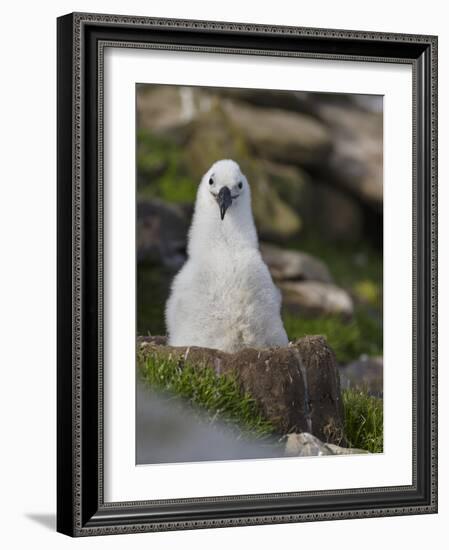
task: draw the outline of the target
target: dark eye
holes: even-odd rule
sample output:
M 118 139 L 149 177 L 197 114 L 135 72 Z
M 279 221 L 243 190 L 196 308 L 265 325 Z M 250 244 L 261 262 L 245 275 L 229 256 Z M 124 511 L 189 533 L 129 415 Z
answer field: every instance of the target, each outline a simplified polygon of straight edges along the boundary
M 214 181 L 213 178 L 210 178 L 209 181 L 209 185 L 213 185 Z
M 239 182 L 238 185 L 239 189 L 242 189 L 243 186 L 242 182 Z

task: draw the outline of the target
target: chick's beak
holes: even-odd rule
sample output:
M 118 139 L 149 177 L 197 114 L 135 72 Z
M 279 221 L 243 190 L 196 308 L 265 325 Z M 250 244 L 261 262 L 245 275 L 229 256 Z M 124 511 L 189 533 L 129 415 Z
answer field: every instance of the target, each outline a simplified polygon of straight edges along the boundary
M 232 203 L 232 198 L 230 189 L 226 185 L 220 189 L 220 190 L 217 196 L 217 200 L 219 207 L 221 220 L 223 220 L 225 215 L 226 211 Z

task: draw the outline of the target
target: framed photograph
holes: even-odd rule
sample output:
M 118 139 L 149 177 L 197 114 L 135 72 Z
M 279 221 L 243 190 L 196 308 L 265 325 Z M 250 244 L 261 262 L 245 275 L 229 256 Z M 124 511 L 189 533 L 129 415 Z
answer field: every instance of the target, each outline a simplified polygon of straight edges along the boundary
M 76 13 L 58 18 L 58 532 L 79 536 L 429 513 L 437 512 L 437 37 L 428 36 Z

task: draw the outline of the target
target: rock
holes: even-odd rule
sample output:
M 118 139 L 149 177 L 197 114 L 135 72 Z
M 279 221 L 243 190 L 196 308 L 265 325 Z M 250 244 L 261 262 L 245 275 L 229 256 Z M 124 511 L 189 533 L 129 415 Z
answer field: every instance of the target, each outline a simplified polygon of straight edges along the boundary
M 332 454 L 319 439 L 309 433 L 305 432 L 303 433 L 295 433 L 287 435 L 285 447 L 285 456 L 315 456 L 328 455 Z
M 335 285 L 318 281 L 307 281 L 281 281 L 278 285 L 282 293 L 284 306 L 293 311 L 314 315 L 340 315 L 345 318 L 351 318 L 354 312 L 354 305 L 351 296 L 343 289 Z
M 314 113 L 313 106 L 312 94 L 305 92 L 261 89 L 241 88 L 219 88 L 215 90 L 220 95 L 224 97 L 228 97 L 234 100 L 251 104 L 258 107 L 264 107 L 275 108 L 289 111 L 312 114 Z
M 222 158 L 232 158 L 241 160 L 246 158 L 246 152 L 238 141 L 238 137 L 230 126 L 229 119 L 218 102 L 214 101 L 209 110 L 198 115 L 192 124 L 192 133 L 187 145 L 186 156 L 186 160 L 188 169 L 193 178 L 199 182 L 201 178 L 214 162 Z
M 258 163 L 268 180 L 270 186 L 275 189 L 283 201 L 292 206 L 295 210 L 299 211 L 300 207 L 307 198 L 311 191 L 312 183 L 309 175 L 298 166 L 296 166 L 260 159 Z
M 253 214 L 258 232 L 260 238 L 277 241 L 281 241 L 296 236 L 300 231 L 302 227 L 302 221 L 299 215 L 284 201 L 279 196 L 275 189 L 271 187 L 265 174 L 254 167 L 254 169 L 246 172 L 253 179 L 249 179 L 251 185 Z
M 366 111 L 378 113 L 383 111 L 383 97 L 380 95 L 358 94 L 352 96 L 353 101 L 362 109 Z
M 288 434 L 286 438 L 285 451 L 285 456 L 316 456 L 331 455 L 354 454 L 366 454 L 368 451 L 352 448 L 346 448 L 330 443 L 326 443 L 309 433 L 306 432 L 302 433 L 296 433 Z
M 347 389 L 351 388 L 354 389 L 364 391 L 373 396 L 382 397 L 383 393 L 383 357 L 372 357 L 362 356 L 361 358 L 347 365 L 339 366 L 340 377 L 342 388 Z
M 189 365 L 200 369 L 206 367 L 212 368 L 220 375 L 233 374 L 244 392 L 248 393 L 257 401 L 263 414 L 273 425 L 279 434 L 308 431 L 324 441 L 339 444 L 344 442 L 343 411 L 338 372 L 334 353 L 322 336 L 308 336 L 294 342 L 284 348 L 256 349 L 245 349 L 233 354 L 225 353 L 217 350 L 193 347 L 174 347 L 162 345 L 152 337 L 138 337 L 138 355 L 140 362 L 150 355 L 178 360 L 181 367 L 187 361 Z
M 272 245 L 261 243 L 260 248 L 262 256 L 269 268 L 274 279 L 279 281 L 298 280 L 307 280 L 320 281 L 326 283 L 331 283 L 332 279 L 331 275 L 326 265 L 320 260 L 306 253 L 298 251 L 285 249 Z
M 334 146 L 325 171 L 330 180 L 336 180 L 338 184 L 346 188 L 365 203 L 377 209 L 382 211 L 383 195 L 383 117 L 382 112 L 371 112 L 349 105 L 322 104 L 318 110 L 319 117 L 330 129 Z
M 300 231 L 302 225 L 300 217 L 288 203 L 282 200 L 274 187 L 270 185 L 270 181 L 259 163 L 249 150 L 244 136 L 233 124 L 227 114 L 219 103 L 213 103 L 209 111 L 200 114 L 192 125 L 192 134 L 188 144 L 186 157 L 190 172 L 198 181 L 216 160 L 222 158 L 231 158 L 237 161 L 248 178 L 251 186 L 253 212 L 259 235 L 263 238 L 278 240 L 292 237 Z
M 320 163 L 327 158 L 331 150 L 332 144 L 329 134 L 325 126 L 309 115 L 290 112 L 279 109 L 260 108 L 233 101 L 224 101 L 224 108 L 233 123 L 244 136 L 251 149 L 262 158 L 299 165 L 304 164 L 308 165 Z
M 338 241 L 357 242 L 362 238 L 364 226 L 363 221 L 364 215 L 362 207 L 358 200 L 347 191 L 331 183 L 327 184 L 307 174 L 300 167 L 269 161 L 260 161 L 261 166 L 268 179 L 270 184 L 277 192 L 280 198 L 300 215 L 306 228 L 318 237 L 334 242 Z
M 173 86 L 165 86 L 157 85 L 153 86 L 143 85 L 137 85 L 136 107 L 138 127 L 150 131 L 156 135 L 164 135 L 173 139 L 180 143 L 184 142 L 187 135 L 187 128 L 191 118 L 183 103 L 182 97 L 181 88 Z
M 186 240 L 188 228 L 188 221 L 181 207 L 155 199 L 145 201 L 141 200 L 137 202 L 137 261 L 146 261 L 152 263 L 161 264 L 178 270 L 185 261 Z
M 202 113 L 210 110 L 212 101 L 211 96 L 208 92 L 200 88 L 188 86 L 152 85 L 143 84 L 137 86 L 136 107 L 137 111 L 138 127 L 144 129 L 149 130 L 156 135 L 167 137 L 178 145 L 184 145 L 190 135 L 192 122 Z
M 315 235 L 331 242 L 358 242 L 363 238 L 364 224 L 364 214 L 360 202 L 343 189 L 324 183 L 315 178 L 302 194 L 296 207 L 302 218 L 306 227 L 312 229 Z

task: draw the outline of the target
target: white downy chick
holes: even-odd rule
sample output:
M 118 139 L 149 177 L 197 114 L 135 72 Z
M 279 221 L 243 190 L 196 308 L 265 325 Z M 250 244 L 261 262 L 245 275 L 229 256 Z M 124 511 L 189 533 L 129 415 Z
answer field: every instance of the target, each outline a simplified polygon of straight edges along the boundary
M 288 339 L 280 317 L 281 297 L 259 252 L 258 241 L 251 208 L 251 197 L 249 184 L 237 163 L 231 160 L 220 160 L 214 164 L 203 177 L 198 189 L 193 218 L 188 237 L 188 259 L 173 281 L 170 296 L 166 305 L 166 320 L 169 344 L 173 346 L 197 346 L 217 349 L 232 353 L 248 347 L 261 348 L 288 345 Z

